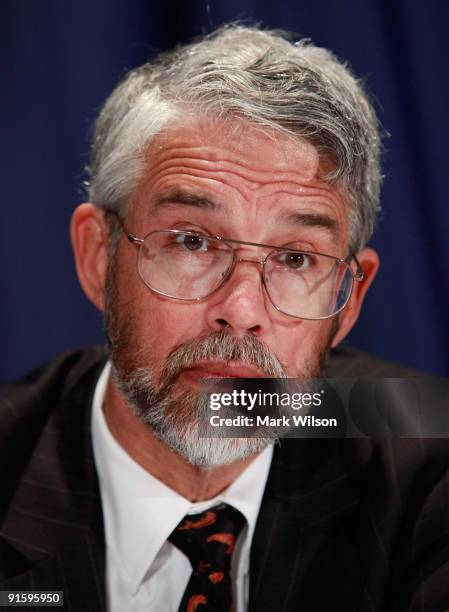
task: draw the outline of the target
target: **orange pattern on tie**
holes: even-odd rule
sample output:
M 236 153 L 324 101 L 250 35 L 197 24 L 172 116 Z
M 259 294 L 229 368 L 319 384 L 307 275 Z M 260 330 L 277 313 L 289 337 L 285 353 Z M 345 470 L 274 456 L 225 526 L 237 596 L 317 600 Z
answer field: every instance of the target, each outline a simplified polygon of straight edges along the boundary
M 197 567 L 197 571 L 200 572 L 207 572 L 211 566 L 211 564 L 209 563 L 205 563 L 204 561 L 200 560 Z
M 186 612 L 195 612 L 196 609 L 201 605 L 206 605 L 207 603 L 207 598 L 203 595 L 192 595 L 189 599 L 187 603 Z
M 207 542 L 211 542 L 216 541 L 227 545 L 226 554 L 232 554 L 235 546 L 235 539 L 232 534 L 224 533 L 217 533 L 212 535 L 207 538 Z
M 198 607 L 198 612 L 205 612 L 210 610 L 216 612 L 231 612 L 233 608 L 232 602 L 231 561 L 237 538 L 245 522 L 243 515 L 233 507 L 223 503 L 203 512 L 186 516 L 171 533 L 168 539 L 173 544 L 189 559 L 192 569 L 192 573 L 180 604 L 178 612 L 194 612 Z
M 224 577 L 224 572 L 214 572 L 210 574 L 209 575 L 209 579 L 213 584 L 217 584 L 217 583 L 222 581 Z
M 201 518 L 196 521 L 185 520 L 182 526 L 178 527 L 179 530 L 199 529 L 210 525 L 215 523 L 216 519 L 216 514 L 213 512 L 207 512 L 204 517 Z

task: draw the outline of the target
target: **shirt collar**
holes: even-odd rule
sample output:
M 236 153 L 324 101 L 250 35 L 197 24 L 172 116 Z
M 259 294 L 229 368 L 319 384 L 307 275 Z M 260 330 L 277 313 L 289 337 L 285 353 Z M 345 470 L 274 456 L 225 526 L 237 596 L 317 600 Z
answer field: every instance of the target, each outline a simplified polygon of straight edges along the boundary
M 194 503 L 182 496 L 146 471 L 132 459 L 114 438 L 107 425 L 102 408 L 111 367 L 109 361 L 102 372 L 96 386 L 92 409 L 92 433 L 95 462 L 98 473 L 103 507 L 106 541 L 110 553 L 133 594 L 137 591 L 144 577 L 169 535 L 186 514 L 200 512 L 219 502 L 225 502 L 236 508 L 245 516 L 248 526 L 247 537 L 251 542 L 272 458 L 273 447 L 269 446 L 250 464 L 228 488 L 212 500 Z

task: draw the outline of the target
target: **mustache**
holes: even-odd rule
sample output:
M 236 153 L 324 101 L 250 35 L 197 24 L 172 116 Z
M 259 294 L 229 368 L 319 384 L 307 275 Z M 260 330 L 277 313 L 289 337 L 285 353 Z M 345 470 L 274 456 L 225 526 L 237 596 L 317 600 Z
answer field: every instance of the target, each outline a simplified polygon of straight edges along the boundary
M 275 355 L 273 355 L 266 344 L 249 334 L 240 339 L 224 331 L 216 333 L 181 344 L 169 354 L 162 369 L 160 377 L 160 383 L 162 387 L 170 386 L 183 370 L 193 367 L 198 361 L 205 360 L 219 359 L 227 362 L 238 361 L 257 368 L 264 372 L 269 378 L 286 378 L 287 376 L 285 368 Z

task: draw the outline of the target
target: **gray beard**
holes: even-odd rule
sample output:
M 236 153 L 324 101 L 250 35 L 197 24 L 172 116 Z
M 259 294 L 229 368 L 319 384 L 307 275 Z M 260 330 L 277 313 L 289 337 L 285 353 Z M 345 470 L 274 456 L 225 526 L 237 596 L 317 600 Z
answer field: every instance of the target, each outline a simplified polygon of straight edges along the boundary
M 232 463 L 259 452 L 268 446 L 275 438 L 268 437 L 244 438 L 234 438 L 226 437 L 225 429 L 220 429 L 210 438 L 204 430 L 211 413 L 205 396 L 201 396 L 192 390 L 172 388 L 157 392 L 154 387 L 151 375 L 146 368 L 139 368 L 124 380 L 113 367 L 113 378 L 135 415 L 139 417 L 161 441 L 191 464 L 201 467 L 211 467 Z
M 218 359 L 228 362 L 236 360 L 261 369 L 268 378 L 286 378 L 286 371 L 278 359 L 271 353 L 266 345 L 251 334 L 239 339 L 224 331 L 201 337 L 175 348 L 167 357 L 157 385 L 150 351 L 137 348 L 132 318 L 128 316 L 119 317 L 115 289 L 110 272 L 106 293 L 105 324 L 112 367 L 112 378 L 134 414 L 169 448 L 194 466 L 209 467 L 229 464 L 258 453 L 277 440 L 286 432 L 277 428 L 264 428 L 262 437 L 226 437 L 226 429 L 220 428 L 211 436 L 202 434 L 211 415 L 206 395 L 188 387 L 182 387 L 178 381 L 179 374 L 201 360 Z M 313 363 L 308 363 L 298 377 L 311 378 L 319 376 L 326 359 L 331 338 L 325 346 L 315 354 Z

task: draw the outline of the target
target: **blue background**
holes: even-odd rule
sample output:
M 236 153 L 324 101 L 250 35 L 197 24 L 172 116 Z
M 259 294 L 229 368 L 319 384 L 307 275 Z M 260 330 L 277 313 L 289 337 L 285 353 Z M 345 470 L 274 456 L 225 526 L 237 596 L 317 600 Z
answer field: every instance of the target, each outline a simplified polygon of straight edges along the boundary
M 0 284 L 0 380 L 10 380 L 63 350 L 103 340 L 101 319 L 79 289 L 70 250 L 68 228 L 72 210 L 82 199 L 80 188 L 87 159 L 89 128 L 101 105 L 125 70 L 143 62 L 154 52 L 237 18 L 295 31 L 349 61 L 357 75 L 365 77 L 384 127 L 390 133 L 384 162 L 383 215 L 372 243 L 381 255 L 382 267 L 348 343 L 389 359 L 440 374 L 449 374 L 449 205 L 449 116 L 448 109 L 449 5 L 448 1 L 320 0 L 237 1 L 111 0 L 3 0 L 0 6 L 1 101 L 0 106 L 1 147 Z

